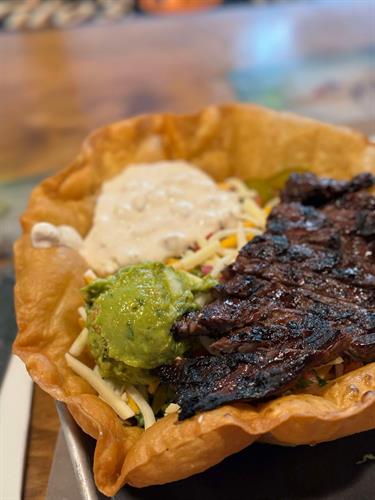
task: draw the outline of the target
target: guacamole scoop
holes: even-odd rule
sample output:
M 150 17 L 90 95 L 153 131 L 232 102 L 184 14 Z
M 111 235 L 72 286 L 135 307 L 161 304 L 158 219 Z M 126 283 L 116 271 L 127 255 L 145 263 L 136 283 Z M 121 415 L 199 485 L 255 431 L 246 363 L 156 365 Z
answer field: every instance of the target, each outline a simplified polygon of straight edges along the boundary
M 160 365 L 170 363 L 188 349 L 189 345 L 186 341 L 176 341 L 171 333 L 172 324 L 185 312 L 198 309 L 197 296 L 202 292 L 206 292 L 217 282 L 209 277 L 201 278 L 186 272 L 177 270 L 158 262 L 152 262 L 125 267 L 109 278 L 96 280 L 83 289 L 87 305 L 87 322 L 89 346 L 101 373 L 105 377 L 123 381 L 129 383 L 148 384 L 153 378 L 150 374 L 150 370 Z

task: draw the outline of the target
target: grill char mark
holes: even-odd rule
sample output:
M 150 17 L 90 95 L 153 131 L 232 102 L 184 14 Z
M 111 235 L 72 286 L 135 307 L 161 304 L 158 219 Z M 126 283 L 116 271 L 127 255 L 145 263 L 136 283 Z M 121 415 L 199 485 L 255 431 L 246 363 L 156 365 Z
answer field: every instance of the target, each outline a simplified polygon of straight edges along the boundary
M 320 179 L 312 174 L 292 174 L 281 196 L 282 202 L 274 208 L 267 222 L 266 232 L 245 245 L 234 263 L 225 270 L 223 282 L 215 290 L 215 300 L 197 313 L 189 313 L 174 325 L 174 333 L 179 339 L 203 334 L 213 339 L 210 349 L 213 355 L 183 360 L 172 366 L 165 366 L 158 369 L 159 376 L 176 387 L 177 401 L 181 407 L 180 419 L 187 418 L 198 411 L 210 409 L 231 401 L 260 401 L 284 392 L 307 370 L 325 363 L 344 353 L 369 362 L 375 357 L 375 198 L 360 190 L 374 184 L 374 175 L 362 174 L 348 182 Z

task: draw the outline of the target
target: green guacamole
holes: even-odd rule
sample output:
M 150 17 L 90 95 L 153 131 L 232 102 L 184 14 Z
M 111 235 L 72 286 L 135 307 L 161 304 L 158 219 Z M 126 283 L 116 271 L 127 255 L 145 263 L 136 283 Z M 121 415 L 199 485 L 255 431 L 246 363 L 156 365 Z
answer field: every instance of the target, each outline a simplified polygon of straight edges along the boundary
M 185 341 L 175 341 L 170 331 L 174 322 L 185 312 L 198 309 L 197 294 L 207 291 L 217 283 L 211 278 L 201 278 L 185 272 L 176 270 L 157 262 L 152 262 L 122 268 L 117 274 L 105 279 L 96 280 L 84 289 L 87 306 L 87 325 L 89 332 L 89 345 L 101 373 L 104 377 L 136 384 L 146 384 L 152 381 L 150 370 L 163 364 L 171 363 L 177 356 L 181 356 L 189 346 Z

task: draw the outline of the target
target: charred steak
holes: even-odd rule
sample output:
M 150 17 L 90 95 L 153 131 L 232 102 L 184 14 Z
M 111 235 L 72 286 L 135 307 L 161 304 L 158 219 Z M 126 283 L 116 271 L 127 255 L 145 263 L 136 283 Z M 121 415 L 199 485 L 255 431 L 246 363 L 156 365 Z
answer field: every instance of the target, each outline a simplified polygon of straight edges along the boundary
M 365 190 L 375 184 L 375 177 L 370 174 L 361 174 L 347 182 L 319 178 L 312 174 L 292 174 L 281 194 L 281 203 L 273 209 L 268 219 L 265 233 L 255 238 L 242 248 L 235 262 L 224 271 L 223 281 L 215 290 L 215 300 L 200 311 L 187 314 L 174 325 L 174 335 L 179 338 L 206 336 L 211 338 L 210 355 L 181 359 L 173 365 L 159 367 L 158 374 L 162 380 L 173 385 L 176 390 L 178 403 L 181 407 L 179 419 L 185 419 L 200 411 L 212 409 L 222 404 L 237 401 L 259 401 L 282 393 L 296 382 L 306 370 L 322 365 L 342 354 L 367 362 L 375 359 L 375 197 Z

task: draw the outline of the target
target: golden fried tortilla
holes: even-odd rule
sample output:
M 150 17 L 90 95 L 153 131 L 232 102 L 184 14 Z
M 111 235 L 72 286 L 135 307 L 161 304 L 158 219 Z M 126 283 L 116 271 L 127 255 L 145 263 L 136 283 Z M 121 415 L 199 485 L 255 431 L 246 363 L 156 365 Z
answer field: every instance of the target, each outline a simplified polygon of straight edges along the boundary
M 339 178 L 348 178 L 362 171 L 375 172 L 375 147 L 361 135 L 348 129 L 331 126 L 285 113 L 278 113 L 251 105 L 228 105 L 220 107 L 210 107 L 192 116 L 156 115 L 142 116 L 111 125 L 95 132 L 87 139 L 75 161 L 60 173 L 46 180 L 33 191 L 28 208 L 22 218 L 23 235 L 15 244 L 16 285 L 15 292 L 19 332 L 14 345 L 14 352 L 22 359 L 35 382 L 56 399 L 66 402 L 71 413 L 83 430 L 97 440 L 94 463 L 95 482 L 104 494 L 112 496 L 126 483 L 139 487 L 170 482 L 190 476 L 208 468 L 259 439 L 284 445 L 309 444 L 327 441 L 375 427 L 375 362 L 332 381 L 316 394 L 289 395 L 261 405 L 232 404 L 201 414 L 182 422 L 176 422 L 176 415 L 166 416 L 146 431 L 136 427 L 124 426 L 111 408 L 97 397 L 89 385 L 67 367 L 64 356 L 79 332 L 77 308 L 83 303 L 80 290 L 87 265 L 76 251 L 66 248 L 33 249 L 30 242 L 29 232 L 34 223 L 40 221 L 72 225 L 84 236 L 90 228 L 96 196 L 103 181 L 117 174 L 130 163 L 149 162 L 165 159 L 185 159 L 197 165 L 219 181 L 229 176 L 266 178 L 287 168 L 306 167 L 321 175 Z M 91 364 L 90 354 L 86 353 L 86 363 Z

